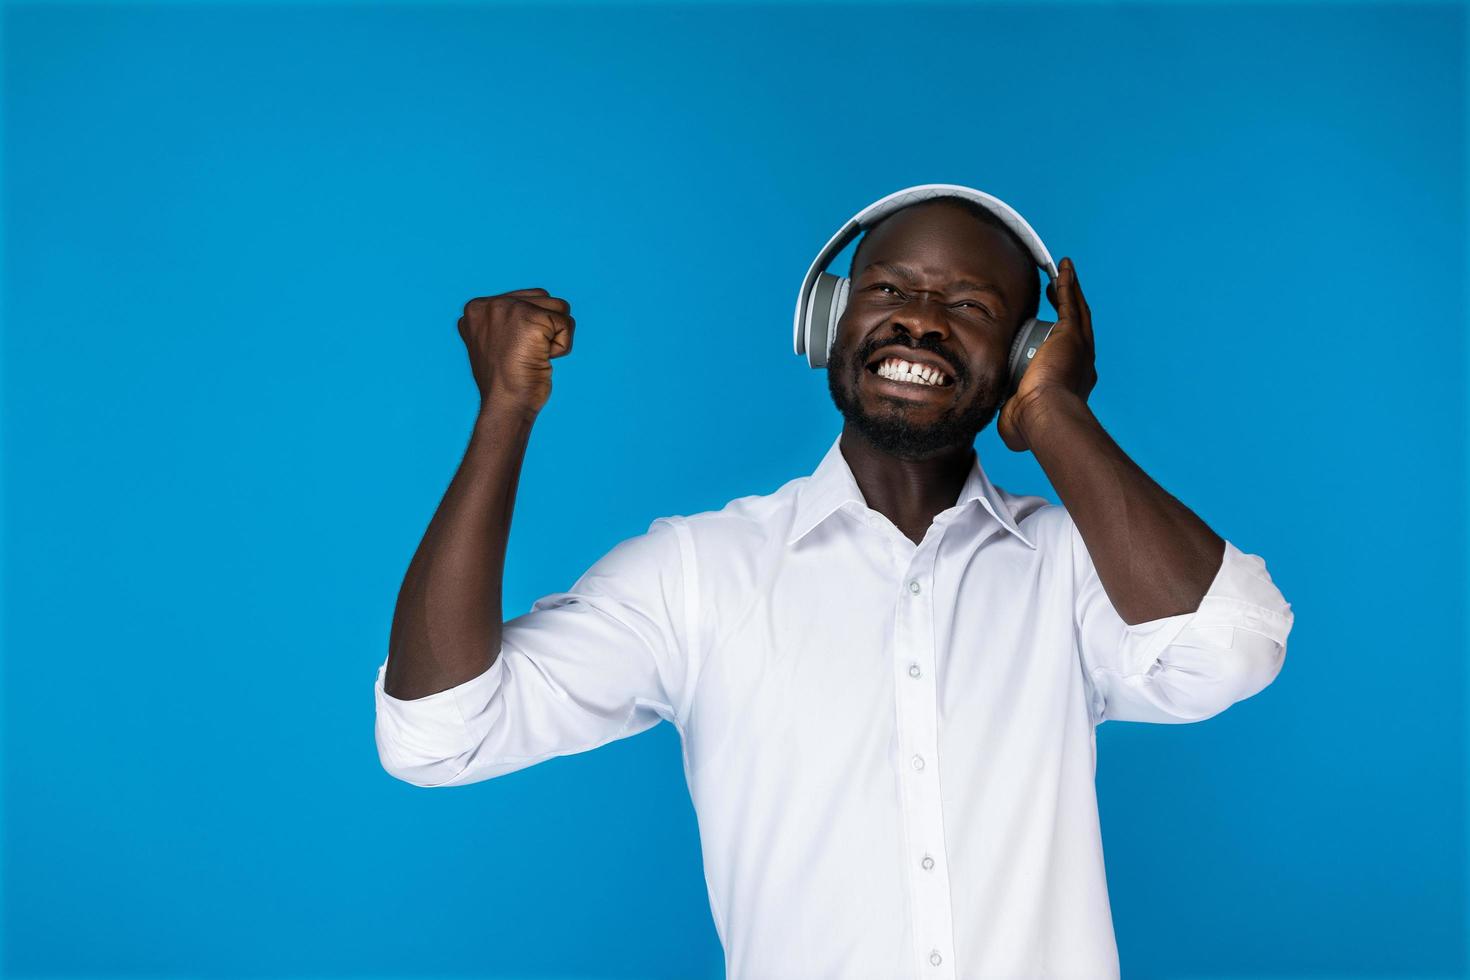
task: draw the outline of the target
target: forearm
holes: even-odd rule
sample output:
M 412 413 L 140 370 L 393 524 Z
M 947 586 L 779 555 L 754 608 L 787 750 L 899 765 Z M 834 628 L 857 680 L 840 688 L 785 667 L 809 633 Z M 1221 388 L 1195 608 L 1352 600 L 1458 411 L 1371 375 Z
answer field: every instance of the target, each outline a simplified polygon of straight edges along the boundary
M 482 674 L 498 655 L 501 641 L 503 569 L 516 492 L 535 414 L 511 405 L 482 404 L 466 453 L 412 558 L 398 596 L 392 624 L 383 690 L 393 697 L 410 701 L 445 690 Z
M 1197 610 L 1224 558 L 1224 540 L 1182 503 L 1165 491 L 1128 457 L 1105 430 L 1082 399 L 1069 393 L 1049 392 L 1026 407 L 1022 425 L 1028 443 L 1077 526 L 1109 598 L 1125 623 L 1136 624 Z

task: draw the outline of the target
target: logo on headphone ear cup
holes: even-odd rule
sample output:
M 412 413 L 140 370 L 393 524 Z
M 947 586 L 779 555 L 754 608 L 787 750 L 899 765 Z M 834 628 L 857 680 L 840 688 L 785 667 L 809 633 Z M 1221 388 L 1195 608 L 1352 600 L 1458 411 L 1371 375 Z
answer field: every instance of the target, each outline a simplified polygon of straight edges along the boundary
M 1056 322 L 1030 318 L 1019 330 L 1012 345 L 1009 360 L 1009 376 L 1006 398 L 1015 393 L 1026 370 L 1054 327 Z

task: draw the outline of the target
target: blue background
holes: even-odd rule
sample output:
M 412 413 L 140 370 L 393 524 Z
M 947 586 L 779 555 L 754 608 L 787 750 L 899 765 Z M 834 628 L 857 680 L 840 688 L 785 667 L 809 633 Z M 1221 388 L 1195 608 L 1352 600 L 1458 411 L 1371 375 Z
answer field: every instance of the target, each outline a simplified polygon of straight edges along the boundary
M 1094 314 L 1100 380 L 1091 405 L 1116 440 L 1146 471 L 1242 549 L 1262 555 L 1297 617 L 1283 674 L 1266 692 L 1201 725 L 1104 724 L 1098 774 L 1110 886 L 1125 977 L 1462 976 L 1466 968 L 1466 197 L 1466 11 L 1463 6 L 1082 4 L 1053 6 L 715 6 L 9 5 L 4 12 L 4 973 L 9 976 L 719 977 L 722 965 L 673 726 L 471 787 L 429 792 L 389 778 L 374 750 L 372 690 L 403 572 L 467 444 L 477 399 L 455 323 L 467 298 L 538 285 L 572 302 L 579 332 L 532 438 L 509 547 L 507 615 L 568 584 L 594 559 L 659 515 L 707 510 L 811 471 L 840 426 L 822 377 L 790 352 L 791 304 L 806 264 L 848 215 L 899 186 L 940 180 L 985 188 L 1020 209 L 1058 257 L 1073 255 Z M 1058 499 L 1032 456 L 1008 452 L 989 428 L 977 446 L 996 483 Z

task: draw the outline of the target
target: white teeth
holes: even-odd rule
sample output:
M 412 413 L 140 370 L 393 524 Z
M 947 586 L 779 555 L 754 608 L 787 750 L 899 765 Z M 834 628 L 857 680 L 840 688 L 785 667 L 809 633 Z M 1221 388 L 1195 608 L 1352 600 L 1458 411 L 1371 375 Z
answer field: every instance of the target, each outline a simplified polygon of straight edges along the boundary
M 943 386 L 943 375 L 936 369 L 895 358 L 889 358 L 881 362 L 876 373 L 887 379 L 934 386 Z

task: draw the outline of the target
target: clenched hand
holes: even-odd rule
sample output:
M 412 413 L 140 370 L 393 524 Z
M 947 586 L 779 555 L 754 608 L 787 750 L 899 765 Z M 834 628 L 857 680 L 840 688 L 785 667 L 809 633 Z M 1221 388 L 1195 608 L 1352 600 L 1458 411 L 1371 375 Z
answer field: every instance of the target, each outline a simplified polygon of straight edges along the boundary
M 575 325 L 568 301 L 550 295 L 544 288 L 517 289 L 497 295 L 470 299 L 458 323 L 459 333 L 466 346 L 474 376 L 480 392 L 482 411 L 493 404 L 533 416 L 546 404 L 551 392 L 551 359 L 570 353 Z

